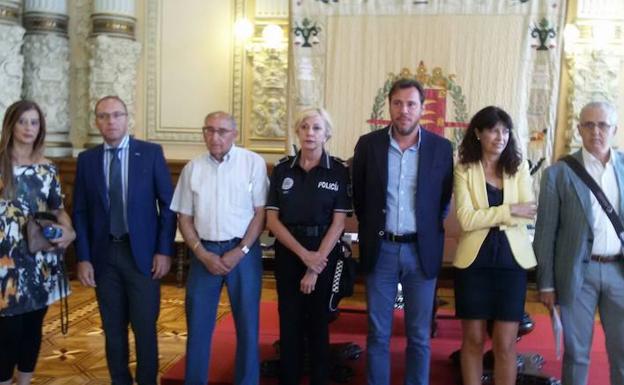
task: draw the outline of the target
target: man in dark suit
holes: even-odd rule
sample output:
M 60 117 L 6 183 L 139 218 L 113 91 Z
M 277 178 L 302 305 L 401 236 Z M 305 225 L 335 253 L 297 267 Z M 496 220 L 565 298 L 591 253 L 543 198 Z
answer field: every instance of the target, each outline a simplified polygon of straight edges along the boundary
M 73 217 L 77 234 L 76 245 L 78 264 L 78 277 L 83 285 L 95 288 L 106 341 L 106 354 L 112 385 L 133 385 L 133 380 L 129 368 L 128 325 L 131 325 L 135 336 L 137 365 L 136 382 L 141 385 L 155 385 L 158 371 L 158 356 L 156 326 L 160 303 L 160 279 L 169 271 L 175 233 L 175 215 L 169 210 L 173 189 L 170 173 L 160 146 L 131 138 L 128 134 L 127 111 L 124 101 L 115 96 L 106 96 L 97 102 L 95 108 L 96 123 L 105 143 L 81 153 L 78 158 L 73 201 Z
M 392 85 L 389 95 L 390 125 L 384 129 L 363 135 L 356 145 L 353 163 L 353 200 L 359 223 L 360 261 L 366 275 L 369 329 L 367 343 L 368 385 L 388 385 L 390 378 L 389 344 L 392 331 L 393 311 L 398 284 L 401 284 L 405 303 L 405 327 L 407 338 L 405 384 L 427 384 L 429 380 L 430 347 L 429 338 L 436 279 L 442 263 L 444 236 L 443 220 L 447 212 L 452 191 L 453 164 L 452 147 L 449 141 L 423 129 L 418 122 L 424 111 L 424 90 L 416 80 L 400 79 Z

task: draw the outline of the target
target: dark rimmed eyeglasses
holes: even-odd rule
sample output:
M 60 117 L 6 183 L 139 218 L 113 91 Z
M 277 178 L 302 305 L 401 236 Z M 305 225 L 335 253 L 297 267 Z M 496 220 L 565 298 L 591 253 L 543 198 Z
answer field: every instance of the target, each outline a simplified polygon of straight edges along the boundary
M 596 128 L 597 127 L 602 131 L 606 131 L 610 129 L 613 125 L 603 121 L 599 122 L 587 121 L 583 122 L 579 124 L 581 128 L 588 130 L 592 130 Z

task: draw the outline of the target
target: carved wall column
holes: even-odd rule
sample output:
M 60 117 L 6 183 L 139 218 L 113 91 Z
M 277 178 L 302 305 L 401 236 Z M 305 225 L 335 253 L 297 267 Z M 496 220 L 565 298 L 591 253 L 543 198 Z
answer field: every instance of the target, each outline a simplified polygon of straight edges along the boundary
M 618 86 L 622 80 L 621 73 L 624 68 L 624 9 L 624 5 L 620 2 L 607 2 L 599 0 L 578 0 L 576 17 L 572 25 L 566 28 L 577 33 L 571 33 L 566 37 L 565 46 L 567 70 L 571 81 L 568 100 L 568 124 L 566 134 L 567 150 L 573 151 L 581 147 L 581 141 L 577 128 L 578 116 L 582 106 L 591 101 L 607 101 L 617 106 L 617 99 L 622 96 Z
M 607 52 L 600 50 L 588 50 L 582 52 L 566 55 L 569 74 L 572 80 L 568 101 L 569 108 L 567 137 L 569 150 L 573 151 L 581 147 L 581 139 L 577 131 L 578 116 L 582 107 L 590 101 L 606 101 L 615 105 L 618 97 L 618 85 L 621 80 L 620 72 L 623 64 L 624 55 L 620 52 Z
M 92 29 L 91 39 L 89 43 L 90 58 L 89 63 L 89 114 L 90 128 L 87 140 L 87 146 L 96 144 L 101 142 L 101 137 L 94 123 L 93 108 L 98 99 L 107 95 L 116 95 L 125 101 L 128 108 L 128 122 L 130 130 L 134 129 L 135 100 L 137 69 L 137 64 L 140 56 L 141 46 L 135 39 L 135 0 L 95 0 L 91 17 Z
M 39 104 L 45 114 L 47 127 L 46 144 L 46 154 L 50 156 L 67 156 L 72 154 L 72 147 L 69 141 L 69 45 L 67 31 L 68 27 L 67 0 L 25 0 L 23 23 L 26 30 L 23 49 L 24 61 L 24 75 L 23 94 L 24 98 L 32 100 Z
M 0 105 L 0 122 L 2 122 L 6 108 L 15 101 L 19 100 L 21 95 L 23 74 L 22 70 L 23 66 L 23 57 L 20 51 L 22 44 L 22 39 L 25 31 L 20 22 L 20 17 L 22 2 L 21 0 L 0 0 Z
M 246 46 L 248 68 L 251 92 L 247 100 L 248 106 L 246 127 L 248 134 L 245 141 L 245 145 L 252 150 L 260 153 L 281 155 L 290 148 L 288 144 L 290 134 L 288 124 L 288 38 L 289 34 L 288 17 L 289 2 L 285 0 L 256 0 L 254 17 L 255 29 L 252 39 Z
M 287 99 L 287 47 L 273 48 L 267 48 L 257 44 L 248 53 L 252 60 L 253 74 L 252 108 L 251 125 L 252 129 L 251 138 L 256 140 L 285 138 L 287 129 L 286 125 Z
M 71 123 L 70 138 L 74 146 L 74 155 L 76 155 L 82 150 L 87 139 L 90 124 L 89 119 L 89 46 L 88 39 L 91 27 L 90 17 L 92 13 L 92 0 L 73 0 L 69 2 L 69 9 L 70 53 L 71 57 L 70 64 L 70 115 Z

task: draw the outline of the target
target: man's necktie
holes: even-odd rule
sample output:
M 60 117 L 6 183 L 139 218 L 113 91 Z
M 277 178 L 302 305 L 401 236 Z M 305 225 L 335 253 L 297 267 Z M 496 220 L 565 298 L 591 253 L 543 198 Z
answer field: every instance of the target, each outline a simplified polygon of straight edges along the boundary
M 127 233 L 124 217 L 123 194 L 121 168 L 121 163 L 119 157 L 120 148 L 113 148 L 109 149 L 111 157 L 110 159 L 109 178 L 109 189 L 110 211 L 110 234 L 116 237 L 119 237 Z

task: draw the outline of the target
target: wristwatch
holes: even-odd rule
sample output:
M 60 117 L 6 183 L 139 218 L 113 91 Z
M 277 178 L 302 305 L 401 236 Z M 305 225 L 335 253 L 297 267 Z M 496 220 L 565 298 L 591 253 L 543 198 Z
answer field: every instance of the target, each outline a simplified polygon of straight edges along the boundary
M 248 246 L 246 245 L 242 245 L 240 248 L 244 255 L 248 254 L 248 253 L 250 250 Z

